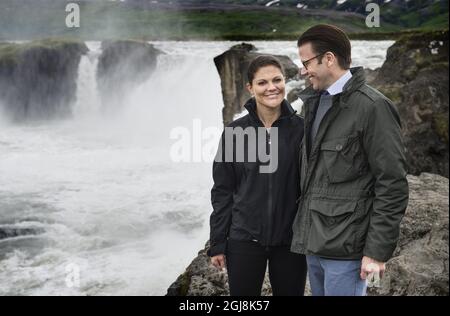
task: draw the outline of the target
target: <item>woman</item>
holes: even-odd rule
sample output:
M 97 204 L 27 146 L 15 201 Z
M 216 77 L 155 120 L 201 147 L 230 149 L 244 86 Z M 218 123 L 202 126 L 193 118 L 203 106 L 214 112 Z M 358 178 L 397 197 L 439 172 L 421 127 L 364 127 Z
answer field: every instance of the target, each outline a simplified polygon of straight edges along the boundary
M 221 144 L 213 166 L 214 185 L 211 192 L 213 211 L 210 218 L 210 246 L 208 253 L 214 266 L 220 269 L 227 267 L 231 296 L 260 296 L 266 269 L 268 263 L 270 281 L 274 295 L 303 295 L 306 277 L 306 264 L 304 256 L 290 252 L 292 233 L 292 223 L 297 210 L 296 200 L 299 196 L 299 149 L 303 134 L 303 121 L 295 112 L 285 98 L 285 83 L 283 67 L 275 57 L 263 55 L 254 59 L 249 66 L 247 88 L 253 97 L 245 104 L 248 114 L 228 125 L 223 134 Z M 268 151 L 270 160 L 265 159 Z M 260 153 L 262 145 L 264 150 Z M 231 148 L 227 142 L 231 142 Z

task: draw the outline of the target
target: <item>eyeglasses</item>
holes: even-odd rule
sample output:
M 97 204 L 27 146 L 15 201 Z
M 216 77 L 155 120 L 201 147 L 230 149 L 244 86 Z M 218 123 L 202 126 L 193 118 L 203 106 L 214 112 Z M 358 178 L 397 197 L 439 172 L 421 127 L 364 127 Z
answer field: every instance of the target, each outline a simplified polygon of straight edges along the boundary
M 308 70 L 307 66 L 309 62 L 316 58 L 317 58 L 327 53 L 325 52 L 320 54 L 319 54 L 305 61 L 301 61 L 301 64 L 302 62 L 304 68 L 307 70 Z

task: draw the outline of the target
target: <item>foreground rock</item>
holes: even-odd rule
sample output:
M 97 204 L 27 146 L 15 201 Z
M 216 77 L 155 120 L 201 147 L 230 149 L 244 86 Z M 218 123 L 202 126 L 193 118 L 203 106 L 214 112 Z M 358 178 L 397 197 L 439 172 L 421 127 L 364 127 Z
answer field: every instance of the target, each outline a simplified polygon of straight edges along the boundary
M 437 175 L 423 173 L 419 177 L 409 176 L 410 194 L 409 204 L 406 215 L 401 224 L 401 234 L 398 246 L 392 259 L 387 264 L 388 273 L 382 280 L 380 288 L 373 288 L 369 294 L 377 295 L 449 295 L 449 243 L 449 191 L 449 182 L 447 178 Z
M 404 218 L 401 225 L 401 233 L 398 245 L 393 257 L 387 264 L 387 272 L 381 283 L 379 288 L 372 288 L 368 290 L 368 295 L 449 295 L 448 233 L 449 217 L 449 180 L 439 175 L 424 173 L 419 176 L 408 175 L 410 190 L 410 201 Z M 206 252 L 207 246 L 201 250 L 185 271 L 168 289 L 167 295 L 187 295 L 191 296 L 202 295 L 229 295 L 226 273 L 220 272 L 210 265 Z M 266 277 L 262 291 L 262 295 L 271 295 L 270 283 Z M 306 294 L 311 293 L 307 287 Z
M 407 158 L 409 166 L 409 172 L 416 175 L 422 172 L 438 173 L 449 178 L 448 162 L 449 158 L 449 139 L 448 135 L 449 99 L 448 31 L 431 32 L 411 35 L 402 38 L 388 49 L 386 60 L 380 69 L 372 84 L 392 100 L 398 107 L 403 123 L 404 138 L 407 151 Z
M 135 86 L 145 81 L 156 67 L 157 63 L 157 56 L 163 53 L 147 42 L 131 40 L 121 40 L 119 41 L 106 41 L 102 42 L 102 52 L 99 58 L 97 76 L 100 91 L 103 99 L 103 103 L 107 105 L 112 102 L 120 102 L 121 98 Z
M 258 56 L 263 54 L 256 52 L 256 47 L 250 44 L 243 43 L 234 46 L 222 54 L 214 58 L 214 62 L 221 78 L 221 86 L 224 105 L 223 112 L 223 121 L 225 126 L 233 121 L 234 115 L 240 113 L 243 106 L 250 96 L 245 86 L 247 82 L 247 70 L 251 60 Z M 287 79 L 293 79 L 298 73 L 298 67 L 286 56 L 275 55 L 280 61 L 285 69 Z
M 42 40 L 23 44 L 11 43 L 0 43 L 0 102 L 4 104 L 6 114 L 16 121 L 31 119 L 43 119 L 67 116 L 71 114 L 71 102 L 75 99 L 79 60 L 89 50 L 83 42 L 60 40 Z
M 175 282 L 170 287 L 167 292 L 167 296 L 225 296 L 229 295 L 228 280 L 227 273 L 217 270 L 216 268 L 209 264 L 210 260 L 206 253 L 209 246 L 209 242 L 207 242 L 204 249 L 199 252 L 197 257 L 191 263 L 183 274 L 179 276 Z M 268 275 L 266 274 L 262 289 L 262 296 L 272 295 L 272 292 Z

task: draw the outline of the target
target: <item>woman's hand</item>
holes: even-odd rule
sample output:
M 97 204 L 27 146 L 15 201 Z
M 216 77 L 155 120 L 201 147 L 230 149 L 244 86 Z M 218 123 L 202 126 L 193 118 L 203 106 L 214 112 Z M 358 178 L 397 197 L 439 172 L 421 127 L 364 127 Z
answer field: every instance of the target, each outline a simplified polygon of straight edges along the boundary
M 224 254 L 221 254 L 211 257 L 211 261 L 212 265 L 216 267 L 218 269 L 223 271 L 225 268 L 225 256 Z

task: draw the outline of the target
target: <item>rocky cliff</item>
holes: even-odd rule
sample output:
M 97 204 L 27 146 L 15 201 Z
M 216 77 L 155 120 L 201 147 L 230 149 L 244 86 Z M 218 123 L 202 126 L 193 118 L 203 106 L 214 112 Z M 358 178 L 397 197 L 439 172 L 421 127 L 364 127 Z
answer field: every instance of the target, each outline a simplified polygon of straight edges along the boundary
M 378 288 L 369 288 L 368 295 L 449 295 L 448 231 L 449 219 L 449 182 L 447 178 L 437 175 L 424 173 L 419 176 L 407 176 L 410 187 L 410 202 L 401 225 L 399 244 L 392 259 L 387 262 L 387 271 Z M 208 245 L 206 245 L 178 279 L 168 289 L 167 295 L 206 295 L 229 295 L 226 272 L 220 272 L 212 266 L 206 252 Z M 270 283 L 267 274 L 262 291 L 262 295 L 271 295 Z M 310 292 L 307 284 L 306 295 Z
M 77 84 L 79 63 L 82 55 L 88 52 L 87 46 L 82 42 L 52 39 L 22 43 L 0 43 L 0 100 L 5 108 L 5 113 L 15 121 L 19 121 L 31 119 L 44 119 L 66 117 L 72 115 L 72 105 L 75 100 Z M 156 67 L 158 55 L 162 53 L 151 45 L 145 42 L 130 40 L 102 41 L 102 52 L 98 59 L 97 76 L 98 85 L 104 106 L 109 107 L 114 103 L 120 103 L 122 97 L 134 87 L 147 79 Z
M 70 103 L 75 97 L 78 67 L 81 56 L 89 50 L 83 42 L 60 40 L 41 40 L 27 43 L 0 43 L 0 98 L 6 106 L 5 112 L 14 120 L 19 121 L 29 119 L 40 119 L 66 116 L 71 114 Z
M 262 54 L 256 52 L 256 47 L 250 44 L 243 43 L 234 46 L 222 54 L 214 58 L 214 62 L 221 78 L 221 84 L 224 107 L 222 111 L 223 117 L 223 121 L 225 126 L 233 121 L 234 115 L 240 113 L 243 106 L 250 96 L 246 88 L 247 78 L 247 70 L 251 60 Z M 287 80 L 294 78 L 298 72 L 298 68 L 288 57 L 276 55 L 285 69 Z
M 410 191 L 409 204 L 404 218 L 401 224 L 401 233 L 398 245 L 394 253 L 394 257 L 387 263 L 387 272 L 385 277 L 381 279 L 380 287 L 371 289 L 368 295 L 449 295 L 449 243 L 449 183 L 448 178 L 423 172 L 419 177 L 413 176 L 408 176 Z
M 416 175 L 422 172 L 438 173 L 449 178 L 448 160 L 449 146 L 448 128 L 449 116 L 449 70 L 448 57 L 449 50 L 448 31 L 440 31 L 417 34 L 405 37 L 401 39 L 388 49 L 386 60 L 371 84 L 377 88 L 392 100 L 397 105 L 403 124 L 403 134 L 407 151 L 407 158 L 409 166 L 409 172 Z
M 97 74 L 97 78 L 102 99 L 104 106 L 108 107 L 112 103 L 120 103 L 122 97 L 135 86 L 145 81 L 156 67 L 157 63 L 157 58 L 162 52 L 146 42 L 142 41 L 128 40 L 120 40 L 116 41 L 106 41 L 102 42 L 102 53 L 99 58 Z

